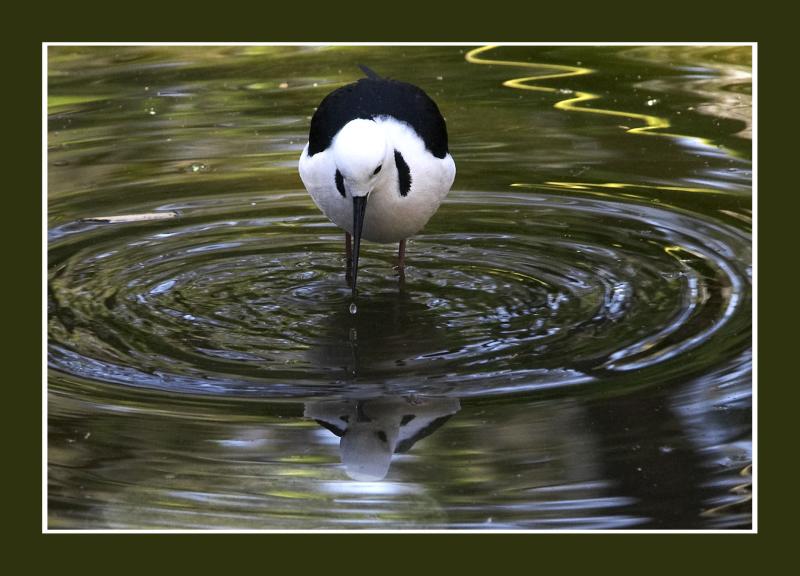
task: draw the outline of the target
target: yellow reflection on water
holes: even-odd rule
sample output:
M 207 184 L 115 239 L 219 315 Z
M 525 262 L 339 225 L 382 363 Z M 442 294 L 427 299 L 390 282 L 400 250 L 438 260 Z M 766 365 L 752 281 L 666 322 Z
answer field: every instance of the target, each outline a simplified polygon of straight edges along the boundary
M 617 189 L 647 189 L 668 191 L 694 193 L 711 194 L 727 194 L 727 191 L 701 187 L 668 186 L 660 185 L 632 184 L 616 182 L 599 183 L 577 182 L 570 182 L 548 181 L 547 185 L 576 190 L 590 190 L 594 188 Z M 529 187 L 524 183 L 512 183 L 511 187 Z
M 703 187 L 696 187 L 661 185 L 654 185 L 639 183 L 608 182 L 602 183 L 555 181 L 546 181 L 542 183 L 516 182 L 510 184 L 511 188 L 525 189 L 552 190 L 564 192 L 573 191 L 586 195 L 614 200 L 627 199 L 645 201 L 666 207 L 673 206 L 669 201 L 673 193 L 681 193 L 711 195 L 735 195 L 729 191 Z M 724 210 L 719 211 L 746 222 L 750 222 L 748 215 Z M 644 194 L 646 190 L 656 191 L 649 195 Z M 657 194 L 662 191 L 667 194 Z
M 752 505 L 752 464 L 748 464 L 738 474 L 747 480 L 731 488 L 729 492 L 735 499 L 714 507 L 704 510 L 700 515 L 706 517 L 727 514 L 740 510 L 742 514 L 748 514 L 748 511 Z
M 668 119 L 654 115 L 602 108 L 591 108 L 578 105 L 581 103 L 601 99 L 601 95 L 587 92 L 558 89 L 531 83 L 560 78 L 565 78 L 595 73 L 593 69 L 575 66 L 532 62 L 487 59 L 479 56 L 498 47 L 497 45 L 488 45 L 471 50 L 464 56 L 467 62 L 475 64 L 499 65 L 541 69 L 547 71 L 542 74 L 511 79 L 503 82 L 502 86 L 525 90 L 557 94 L 569 94 L 568 98 L 560 100 L 553 105 L 557 109 L 572 112 L 587 113 L 626 118 L 644 122 L 643 126 L 625 129 L 627 133 L 663 137 L 685 139 L 710 147 L 717 147 L 714 142 L 706 138 L 675 133 L 665 132 L 671 125 Z

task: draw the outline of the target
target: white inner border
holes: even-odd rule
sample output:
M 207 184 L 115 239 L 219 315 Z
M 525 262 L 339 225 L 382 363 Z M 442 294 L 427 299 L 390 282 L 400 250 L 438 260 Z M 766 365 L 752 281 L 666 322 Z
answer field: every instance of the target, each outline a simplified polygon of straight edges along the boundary
M 678 533 L 700 534 L 711 533 L 730 534 L 758 532 L 758 385 L 758 331 L 757 327 L 758 287 L 757 260 L 758 216 L 757 212 L 758 154 L 757 137 L 758 83 L 757 79 L 758 55 L 758 42 L 485 42 L 464 42 L 275 42 L 271 43 L 255 42 L 42 42 L 42 49 L 42 255 L 42 497 L 42 533 L 54 534 L 79 533 L 335 533 L 458 533 L 479 534 L 518 533 L 616 534 L 639 533 L 645 534 Z M 466 530 L 462 529 L 428 530 L 413 529 L 405 530 L 278 530 L 274 529 L 254 530 L 179 530 L 157 529 L 151 530 L 49 529 L 47 525 L 48 509 L 47 457 L 48 453 L 47 370 L 47 214 L 48 167 L 47 156 L 48 119 L 47 110 L 48 86 L 48 46 L 453 46 L 474 47 L 488 44 L 502 46 L 719 46 L 723 47 L 748 46 L 752 48 L 752 108 L 751 112 L 752 132 L 752 306 L 753 313 L 752 358 L 752 416 L 752 528 L 748 530 L 540 530 Z

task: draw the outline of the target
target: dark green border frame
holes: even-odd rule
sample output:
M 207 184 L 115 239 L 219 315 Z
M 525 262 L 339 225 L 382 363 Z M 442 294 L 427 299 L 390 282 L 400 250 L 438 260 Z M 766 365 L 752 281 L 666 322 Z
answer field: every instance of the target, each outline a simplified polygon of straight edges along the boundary
M 6 458 L 5 477 L 14 479 L 5 494 L 13 514 L 5 523 L 14 542 L 7 547 L 26 561 L 25 567 L 106 572 L 120 568 L 193 570 L 194 565 L 220 572 L 286 569 L 302 572 L 379 570 L 392 567 L 414 571 L 438 565 L 454 571 L 463 566 L 491 573 L 546 570 L 609 569 L 640 572 L 708 569 L 751 573 L 758 564 L 780 560 L 783 538 L 793 536 L 790 513 L 792 466 L 777 467 L 778 451 L 794 434 L 789 417 L 792 370 L 781 359 L 789 358 L 794 326 L 789 321 L 794 286 L 789 276 L 777 278 L 778 258 L 792 262 L 793 229 L 784 221 L 795 214 L 785 203 L 795 193 L 790 170 L 797 146 L 789 141 L 792 93 L 795 27 L 787 11 L 771 12 L 769 6 L 718 5 L 694 2 L 612 4 L 530 3 L 473 5 L 402 1 L 379 3 L 372 1 L 354 9 L 341 2 L 276 7 L 268 4 L 176 5 L 157 3 L 40 6 L 37 17 L 7 14 L 5 93 L 15 99 L 5 109 L 15 140 L 6 165 L 12 184 L 6 187 L 6 252 L 12 259 L 4 274 L 5 284 L 15 289 L 6 301 L 7 365 L 5 418 L 10 458 Z M 41 125 L 30 118 L 41 118 L 41 43 L 45 41 L 316 41 L 582 41 L 703 41 L 758 42 L 759 161 L 758 182 L 759 343 L 758 352 L 758 535 L 502 535 L 147 535 L 75 535 L 41 534 L 41 254 Z M 789 288 L 789 299 L 771 291 L 778 287 Z

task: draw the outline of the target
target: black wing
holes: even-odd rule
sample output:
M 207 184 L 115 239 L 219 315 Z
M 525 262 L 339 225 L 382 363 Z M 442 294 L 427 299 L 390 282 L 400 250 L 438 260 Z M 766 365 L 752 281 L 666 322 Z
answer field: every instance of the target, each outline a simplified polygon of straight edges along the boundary
M 370 75 L 356 82 L 337 89 L 324 98 L 312 117 L 309 136 L 309 157 L 326 149 L 340 129 L 356 118 L 370 119 L 383 115 L 389 115 L 410 125 L 423 140 L 427 149 L 437 158 L 444 158 L 448 151 L 448 140 L 445 122 L 435 102 L 421 89 L 411 84 Z
M 440 417 L 432 421 L 422 428 L 416 431 L 413 436 L 400 440 L 395 450 L 396 453 L 402 453 L 406 452 L 417 442 L 423 438 L 430 435 L 448 421 L 452 417 L 452 413 L 447 415 Z

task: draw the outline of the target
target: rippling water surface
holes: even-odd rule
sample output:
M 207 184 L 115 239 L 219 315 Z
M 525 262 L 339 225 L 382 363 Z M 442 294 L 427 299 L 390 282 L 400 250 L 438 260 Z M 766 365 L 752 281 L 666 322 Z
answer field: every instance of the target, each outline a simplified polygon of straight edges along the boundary
M 56 47 L 49 48 L 48 154 L 49 528 L 222 529 L 464 529 L 749 528 L 751 524 L 751 83 L 749 47 L 267 47 Z M 362 245 L 358 314 L 349 314 L 342 234 L 315 209 L 295 169 L 315 105 L 329 91 L 360 76 L 357 63 L 420 85 L 436 99 L 447 119 L 458 176 L 448 199 L 423 232 L 409 242 L 405 279 L 393 272 L 396 246 Z

